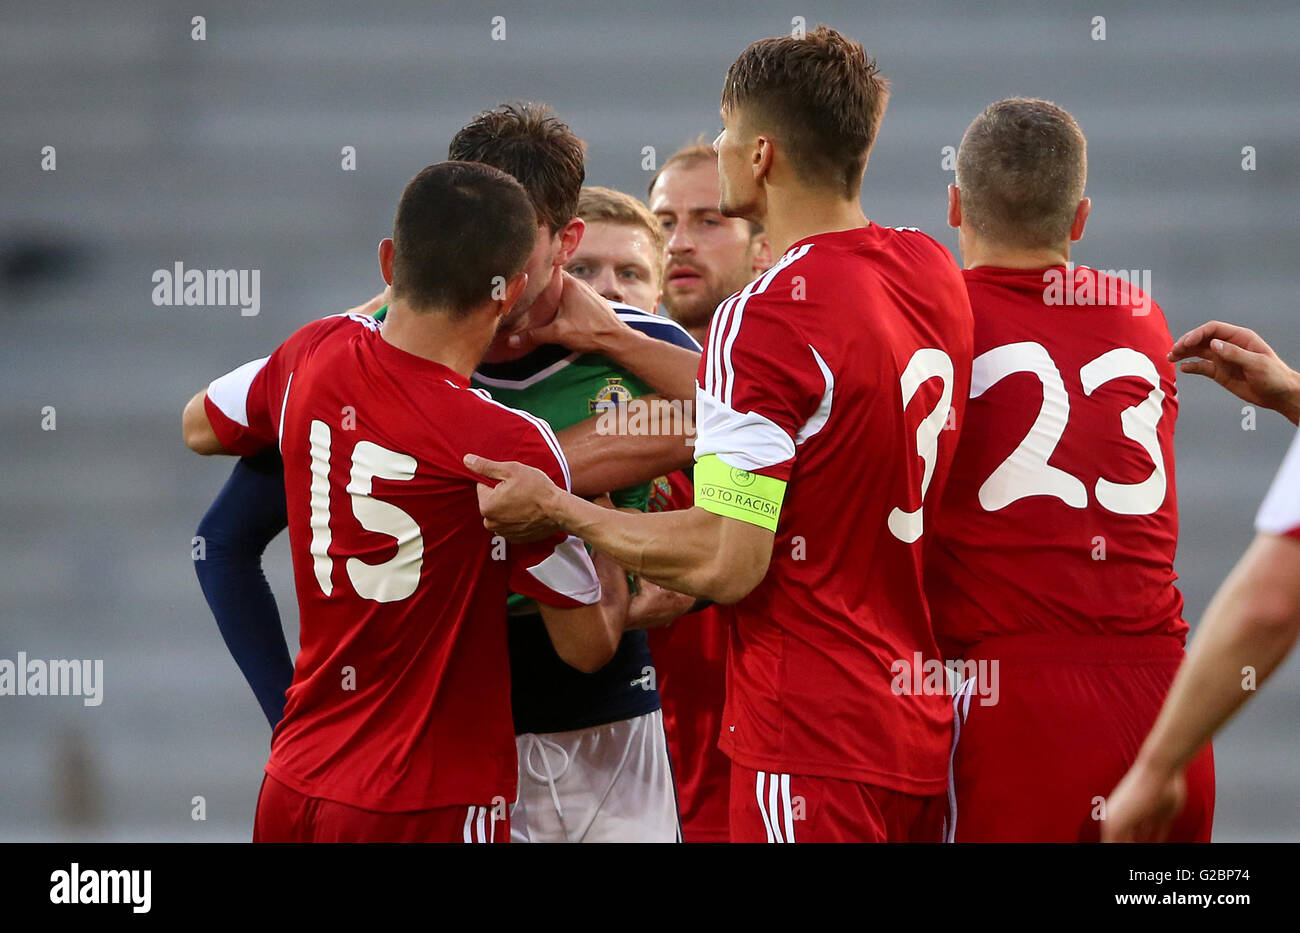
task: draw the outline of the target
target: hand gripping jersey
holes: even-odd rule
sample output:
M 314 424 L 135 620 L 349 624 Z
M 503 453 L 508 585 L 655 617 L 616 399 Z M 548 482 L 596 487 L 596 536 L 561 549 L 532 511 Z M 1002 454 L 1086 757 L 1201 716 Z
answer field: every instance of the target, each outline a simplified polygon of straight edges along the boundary
M 508 588 L 560 608 L 598 602 L 600 585 L 581 541 L 565 536 L 509 549 L 505 559 L 494 559 L 492 536 L 483 526 L 475 490 L 479 479 L 460 462 L 467 452 L 533 465 L 567 488 L 567 465 L 550 429 L 539 420 L 490 400 L 451 369 L 402 351 L 383 340 L 376 320 L 360 315 L 340 315 L 311 323 L 298 331 L 268 358 L 252 362 L 215 381 L 208 389 L 206 411 L 224 447 L 245 456 L 278 443 L 283 460 L 291 548 L 300 613 L 300 649 L 284 715 L 274 733 L 266 773 L 297 792 L 375 811 L 417 810 L 515 799 L 517 761 L 511 725 L 505 606 Z
M 914 795 L 933 795 L 946 789 L 952 713 L 945 691 L 913 689 L 922 676 L 902 678 L 899 671 L 939 663 L 922 584 L 922 546 L 955 449 L 957 433 L 944 427 L 960 422 L 968 390 L 972 342 L 971 313 L 960 274 L 947 250 L 922 232 L 875 226 L 817 235 L 798 242 L 768 271 L 718 307 L 698 378 L 695 502 L 698 507 L 774 529 L 775 541 L 768 575 L 746 598 L 720 610 L 732 625 L 722 747 L 736 764 L 759 771 L 820 776 L 876 785 Z
M 1167 634 L 1182 639 L 1187 631 L 1173 567 L 1178 531 L 1173 442 L 1177 405 L 1174 366 L 1165 359 L 1172 342 L 1161 308 L 1138 289 L 1094 269 L 1061 267 L 1028 271 L 981 267 L 964 272 L 975 319 L 975 352 L 970 399 L 947 489 L 929 542 L 927 586 L 941 647 L 952 658 L 980 639 L 1019 634 L 1132 635 Z

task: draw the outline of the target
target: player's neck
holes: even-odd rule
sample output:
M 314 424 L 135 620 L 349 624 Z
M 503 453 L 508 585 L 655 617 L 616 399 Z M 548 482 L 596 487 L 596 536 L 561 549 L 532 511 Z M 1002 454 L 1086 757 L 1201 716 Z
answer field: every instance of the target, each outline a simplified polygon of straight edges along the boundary
M 972 269 L 982 266 L 999 268 L 1032 270 L 1067 264 L 1070 252 L 1068 241 L 1063 247 L 1035 248 L 1012 247 L 994 242 L 976 240 L 961 244 L 963 268 Z
M 412 355 L 446 366 L 468 379 L 476 368 L 492 335 L 492 323 L 484 313 L 476 312 L 462 320 L 437 311 L 415 312 L 401 301 L 394 301 L 390 304 L 380 336 L 389 344 Z
M 835 195 L 829 195 L 807 189 L 768 189 L 767 215 L 762 222 L 768 234 L 774 258 L 783 255 L 794 243 L 813 235 L 851 230 L 867 226 L 868 221 L 857 198 L 847 200 Z

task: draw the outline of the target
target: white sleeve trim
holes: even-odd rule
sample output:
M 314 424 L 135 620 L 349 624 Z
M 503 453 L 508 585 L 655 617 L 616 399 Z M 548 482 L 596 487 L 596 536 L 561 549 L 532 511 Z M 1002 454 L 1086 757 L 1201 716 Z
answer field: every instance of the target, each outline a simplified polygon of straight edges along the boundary
M 595 604 L 601 600 L 601 586 L 591 559 L 581 540 L 573 536 L 569 536 L 542 561 L 526 570 L 534 579 L 554 592 L 585 605 Z
M 833 374 L 819 353 L 809 343 L 809 348 L 822 374 L 825 386 L 822 398 L 817 409 L 797 433 L 795 441 L 796 445 L 801 445 L 822 430 L 830 416 L 833 404 L 833 397 L 835 381 Z
M 1278 472 L 1256 516 L 1256 530 L 1263 533 L 1284 534 L 1300 528 L 1300 432 L 1297 432 Z
M 757 412 L 740 413 L 726 405 L 703 388 L 697 386 L 696 399 L 696 421 L 697 435 L 694 456 L 697 461 L 707 455 L 716 454 L 731 467 L 752 471 L 789 461 L 795 454 L 795 442 L 779 425 Z
M 268 361 L 269 357 L 264 357 L 249 362 L 211 382 L 206 393 L 209 400 L 227 417 L 244 427 L 248 427 L 247 404 L 248 392 L 252 382 Z

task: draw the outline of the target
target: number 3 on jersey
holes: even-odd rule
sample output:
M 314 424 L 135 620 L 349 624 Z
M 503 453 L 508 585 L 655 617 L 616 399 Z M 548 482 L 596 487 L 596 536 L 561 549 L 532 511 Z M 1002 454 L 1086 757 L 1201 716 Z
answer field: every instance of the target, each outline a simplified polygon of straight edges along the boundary
M 919 424 L 916 431 L 916 454 L 924 461 L 924 470 L 920 487 L 921 503 L 916 510 L 908 512 L 896 506 L 889 514 L 887 522 L 890 531 L 904 543 L 913 543 L 920 538 L 924 530 L 923 513 L 925 497 L 934 474 L 938 451 L 938 441 L 951 409 L 954 370 L 951 358 L 944 351 L 934 348 L 922 348 L 915 352 L 901 375 L 902 406 L 905 410 L 922 384 L 932 378 L 939 378 L 942 383 L 942 392 L 936 406 Z
M 373 478 L 401 481 L 414 479 L 417 462 L 413 457 L 393 451 L 368 441 L 358 441 L 353 450 L 350 480 L 346 490 L 351 496 L 352 511 L 359 524 L 367 530 L 395 538 L 398 542 L 397 553 L 387 561 L 373 565 L 351 557 L 345 563 L 348 576 L 357 594 L 365 598 L 385 603 L 399 601 L 412 595 L 418 586 L 423 557 L 423 539 L 419 526 L 409 514 L 392 504 L 371 498 Z M 329 554 L 331 544 L 329 480 L 332 436 L 328 424 L 314 419 L 310 427 L 311 474 L 310 501 L 311 552 L 316 579 L 326 597 L 331 596 L 333 561 Z

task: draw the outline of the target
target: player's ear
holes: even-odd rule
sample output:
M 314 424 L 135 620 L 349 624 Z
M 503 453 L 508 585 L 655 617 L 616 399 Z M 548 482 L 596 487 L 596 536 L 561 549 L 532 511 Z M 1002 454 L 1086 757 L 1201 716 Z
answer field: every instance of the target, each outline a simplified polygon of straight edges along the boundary
M 503 297 L 495 302 L 498 319 L 510 312 L 527 285 L 528 277 L 526 272 L 521 271 L 513 276 L 507 281 Z
M 1086 223 L 1090 213 L 1090 198 L 1084 198 L 1078 204 L 1070 232 L 1070 237 L 1071 241 L 1077 241 L 1082 237 Z
M 758 183 L 768 176 L 771 170 L 774 157 L 774 148 L 773 141 L 768 137 L 760 135 L 756 140 L 756 145 L 751 157 L 751 167 L 754 181 Z
M 555 259 L 555 265 L 566 266 L 576 252 L 585 231 L 585 222 L 580 218 L 574 217 L 558 233 L 560 247 Z
M 960 192 L 956 185 L 949 184 L 947 189 L 948 195 L 947 220 L 950 227 L 959 228 L 962 222 Z
M 384 238 L 379 245 L 378 252 L 381 274 L 385 282 L 391 286 L 392 282 L 392 272 L 394 253 L 394 242 L 392 238 Z

